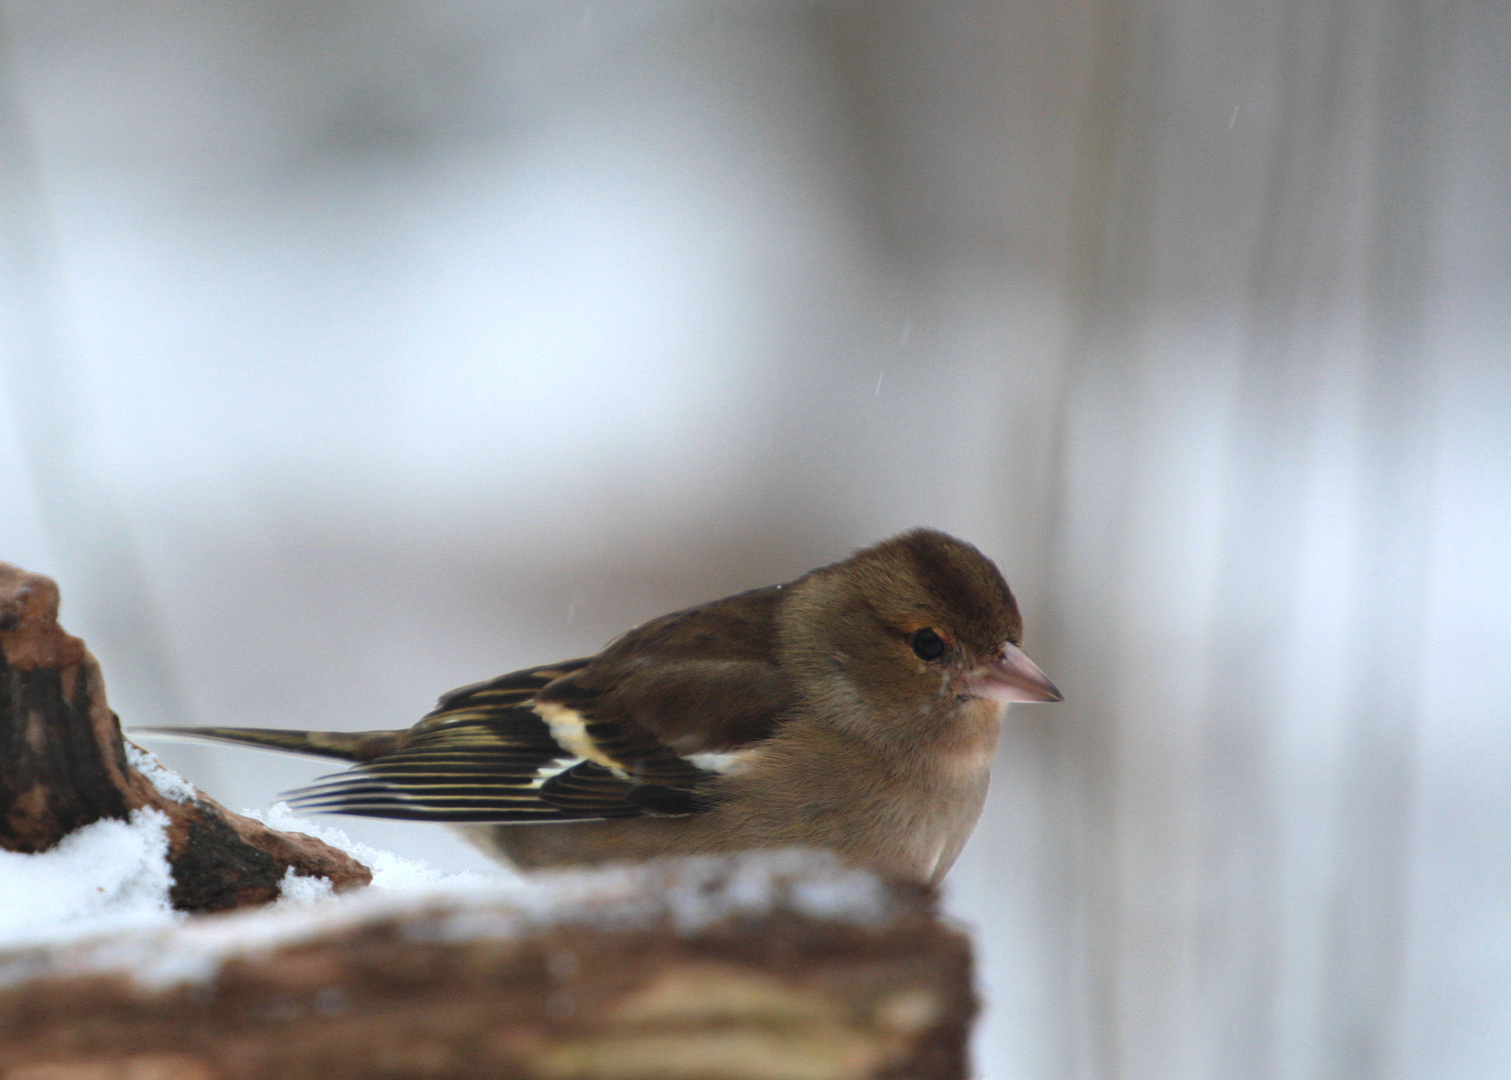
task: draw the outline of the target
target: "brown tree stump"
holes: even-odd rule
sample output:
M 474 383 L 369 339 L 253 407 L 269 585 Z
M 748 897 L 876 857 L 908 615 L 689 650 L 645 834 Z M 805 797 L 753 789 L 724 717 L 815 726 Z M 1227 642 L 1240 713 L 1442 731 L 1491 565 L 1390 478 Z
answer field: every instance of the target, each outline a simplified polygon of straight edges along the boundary
M 168 817 L 169 860 L 175 881 L 169 896 L 176 909 L 204 913 L 260 904 L 278 898 L 286 872 L 329 879 L 338 890 L 370 882 L 371 872 L 346 854 L 304 834 L 284 834 L 228 810 L 197 791 L 149 779 L 131 761 L 150 766 L 154 759 L 124 741 L 118 719 L 108 706 L 100 668 L 81 640 L 66 633 L 57 623 L 59 593 L 54 581 L 0 562 L 0 848 L 27 853 L 46 851 L 72 831 L 104 818 L 126 819 L 135 810 L 152 807 Z

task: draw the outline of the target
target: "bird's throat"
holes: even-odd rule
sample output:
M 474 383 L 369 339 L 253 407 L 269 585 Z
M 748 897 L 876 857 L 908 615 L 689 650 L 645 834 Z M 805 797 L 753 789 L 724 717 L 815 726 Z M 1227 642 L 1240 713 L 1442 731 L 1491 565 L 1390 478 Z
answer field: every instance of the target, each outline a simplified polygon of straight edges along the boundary
M 1004 709 L 1002 703 L 980 698 L 957 699 L 953 708 L 942 710 L 936 722 L 923 728 L 922 743 L 918 748 L 920 755 L 943 773 L 964 778 L 988 771 L 994 757 L 1001 732 Z

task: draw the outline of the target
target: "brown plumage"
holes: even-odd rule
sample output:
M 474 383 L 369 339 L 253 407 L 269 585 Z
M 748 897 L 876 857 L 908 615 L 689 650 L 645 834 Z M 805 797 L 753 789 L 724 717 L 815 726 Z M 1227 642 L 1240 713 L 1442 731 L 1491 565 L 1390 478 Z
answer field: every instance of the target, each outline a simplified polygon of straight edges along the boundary
M 661 617 L 625 633 L 596 656 L 522 671 L 447 693 L 434 711 L 408 731 L 349 733 L 210 728 L 146 730 L 340 758 L 357 765 L 294 795 L 295 806 L 338 813 L 448 822 L 489 851 L 524 869 L 756 847 L 815 845 L 904 879 L 936 883 L 957 857 L 981 810 L 1005 701 L 1060 701 L 1054 685 L 1020 651 L 1022 623 L 1014 598 L 995 565 L 968 543 L 918 528 L 782 585 L 762 588 Z

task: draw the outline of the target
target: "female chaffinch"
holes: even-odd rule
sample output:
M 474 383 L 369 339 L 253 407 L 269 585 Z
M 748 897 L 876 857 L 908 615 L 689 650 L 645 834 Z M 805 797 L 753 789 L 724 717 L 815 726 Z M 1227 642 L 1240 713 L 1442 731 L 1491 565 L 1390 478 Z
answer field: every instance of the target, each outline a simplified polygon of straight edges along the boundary
M 1005 703 L 1062 701 L 1058 689 L 1021 650 L 1022 621 L 1013 596 L 997 567 L 974 547 L 937 531 L 916 528 L 795 579 L 662 616 L 627 632 L 594 656 L 519 671 L 453 691 L 413 727 L 402 731 L 324 732 L 230 728 L 137 729 L 342 759 L 355 766 L 293 794 L 294 806 L 323 812 L 450 823 L 493 855 L 526 869 L 780 846 L 816 846 L 898 878 L 934 885 L 954 862 L 981 813 Z

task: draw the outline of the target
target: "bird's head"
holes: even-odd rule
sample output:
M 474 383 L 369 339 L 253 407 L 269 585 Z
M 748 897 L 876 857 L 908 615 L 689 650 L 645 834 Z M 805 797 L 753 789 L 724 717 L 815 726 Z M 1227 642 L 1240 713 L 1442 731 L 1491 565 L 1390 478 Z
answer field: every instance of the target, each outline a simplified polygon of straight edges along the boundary
M 858 697 L 871 717 L 949 715 L 974 702 L 1000 714 L 1000 703 L 1062 701 L 1059 690 L 1021 650 L 1022 622 L 1014 597 L 996 565 L 973 546 L 934 530 L 916 529 L 887 540 L 801 579 L 784 608 L 783 631 L 787 660 L 810 692 L 831 698 Z

